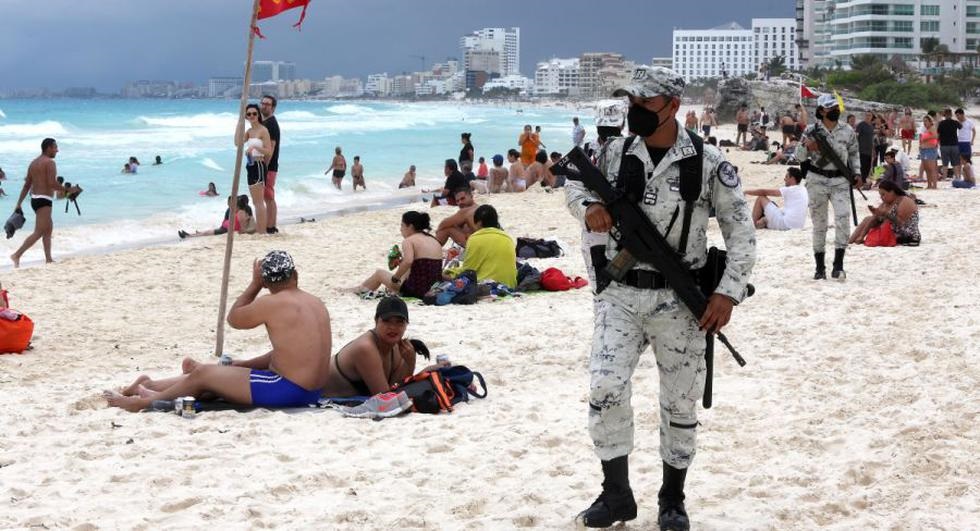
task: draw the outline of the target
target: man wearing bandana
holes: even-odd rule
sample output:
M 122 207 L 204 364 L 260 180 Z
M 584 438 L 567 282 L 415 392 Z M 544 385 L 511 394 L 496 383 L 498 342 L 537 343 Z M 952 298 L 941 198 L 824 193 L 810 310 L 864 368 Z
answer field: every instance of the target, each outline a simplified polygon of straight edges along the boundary
M 247 360 L 234 361 L 229 365 L 199 363 L 189 358 L 184 359 L 181 376 L 155 380 L 143 375 L 121 392 L 107 391 L 103 394 L 110 405 L 135 412 L 149 407 L 154 400 L 169 400 L 185 396 L 222 398 L 230 403 L 266 407 L 301 407 L 316 403 L 327 380 L 331 348 L 331 332 L 329 315 L 322 300 L 298 288 L 298 275 L 292 257 L 284 251 L 271 251 L 264 259 L 254 261 L 251 282 L 231 308 L 227 318 L 229 325 L 237 329 L 250 329 L 265 325 L 273 349 L 264 355 Z M 268 289 L 269 295 L 257 297 L 263 289 Z
M 858 187 L 862 185 L 859 145 L 856 133 L 845 123 L 840 123 L 841 109 L 837 100 L 832 94 L 824 94 L 818 98 L 816 113 L 817 120 L 805 130 L 796 150 L 796 159 L 810 164 L 806 177 L 806 186 L 809 197 L 809 207 L 813 230 L 812 242 L 816 266 L 814 280 L 826 280 L 825 261 L 826 235 L 828 227 L 828 202 L 833 206 L 835 230 L 835 250 L 833 262 L 832 279 L 843 281 L 846 277 L 843 267 L 844 257 L 850 234 L 850 176 L 845 174 L 850 170 Z M 829 144 L 843 162 L 851 168 L 838 168 L 830 159 L 822 153 L 814 136 L 817 130 L 826 136 Z
M 596 298 L 595 326 L 590 361 L 589 431 L 603 470 L 602 492 L 591 506 L 577 517 L 586 527 L 606 527 L 636 518 L 637 508 L 628 480 L 628 456 L 633 448 L 633 411 L 631 405 L 631 377 L 642 353 L 652 345 L 659 372 L 660 452 L 663 463 L 663 483 L 658 496 L 658 523 L 661 529 L 689 530 L 689 522 L 684 503 L 684 481 L 695 453 L 696 407 L 704 391 L 706 330 L 719 330 L 729 322 L 733 306 L 746 297 L 746 286 L 755 258 L 755 232 L 749 207 L 744 197 L 737 171 L 713 145 L 703 144 L 700 193 L 688 217 L 680 190 L 682 161 L 699 155 L 693 139 L 676 118 L 684 86 L 683 78 L 671 70 L 659 67 L 639 66 L 630 84 L 615 91 L 612 96 L 629 98 L 627 120 L 633 139 L 612 138 L 602 147 L 597 166 L 611 183 L 639 198 L 639 206 L 682 257 L 683 263 L 692 270 L 706 265 L 707 223 L 713 207 L 728 250 L 726 271 L 699 322 L 650 263 L 639 262 L 620 282 L 612 281 Z M 606 232 L 613 228 L 613 220 L 598 196 L 576 181 L 566 182 L 567 208 L 593 232 Z M 605 257 L 610 260 L 618 253 L 614 230 L 606 243 Z M 625 158 L 634 169 L 621 185 L 618 178 Z M 682 229 L 684 217 L 689 218 L 688 231 Z

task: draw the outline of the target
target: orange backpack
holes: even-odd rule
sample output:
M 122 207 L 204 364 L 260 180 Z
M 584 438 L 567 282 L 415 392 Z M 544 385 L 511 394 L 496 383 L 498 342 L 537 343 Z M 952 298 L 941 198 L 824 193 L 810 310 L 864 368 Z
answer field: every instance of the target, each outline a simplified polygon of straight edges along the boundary
M 28 316 L 10 308 L 7 290 L 0 289 L 0 354 L 9 353 L 23 353 L 28 347 L 33 334 L 34 323 Z
M 453 412 L 453 400 L 456 395 L 450 382 L 438 371 L 424 371 L 406 378 L 400 383 L 393 385 L 391 392 L 405 392 L 413 401 L 412 412 L 437 414 L 443 412 Z

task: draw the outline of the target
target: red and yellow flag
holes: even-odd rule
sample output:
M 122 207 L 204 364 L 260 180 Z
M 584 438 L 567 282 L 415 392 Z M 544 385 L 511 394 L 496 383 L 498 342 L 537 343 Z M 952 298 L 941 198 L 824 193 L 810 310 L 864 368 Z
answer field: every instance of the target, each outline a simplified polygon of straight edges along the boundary
M 257 18 L 260 20 L 278 15 L 287 10 L 299 7 L 303 7 L 299 20 L 293 26 L 299 29 L 306 16 L 306 11 L 308 7 L 310 0 L 260 0 Z M 253 30 L 259 38 L 264 38 L 258 27 L 254 25 Z

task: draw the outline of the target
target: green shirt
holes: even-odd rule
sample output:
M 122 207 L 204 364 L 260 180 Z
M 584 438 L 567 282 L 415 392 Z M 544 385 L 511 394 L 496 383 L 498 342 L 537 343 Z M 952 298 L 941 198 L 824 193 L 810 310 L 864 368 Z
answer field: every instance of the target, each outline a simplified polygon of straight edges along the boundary
M 471 234 L 467 241 L 463 265 L 452 273 L 456 273 L 467 270 L 472 270 L 476 271 L 478 282 L 487 279 L 493 280 L 514 289 L 517 284 L 516 253 L 515 242 L 502 229 L 492 228 L 483 228 Z

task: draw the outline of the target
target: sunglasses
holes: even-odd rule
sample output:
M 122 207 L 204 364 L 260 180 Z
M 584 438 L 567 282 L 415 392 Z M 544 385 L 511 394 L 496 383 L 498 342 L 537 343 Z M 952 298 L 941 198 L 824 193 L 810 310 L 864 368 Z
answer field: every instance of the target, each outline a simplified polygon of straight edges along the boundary
M 258 116 L 258 113 L 256 112 L 249 112 L 245 113 L 246 118 L 247 117 L 250 116 Z

